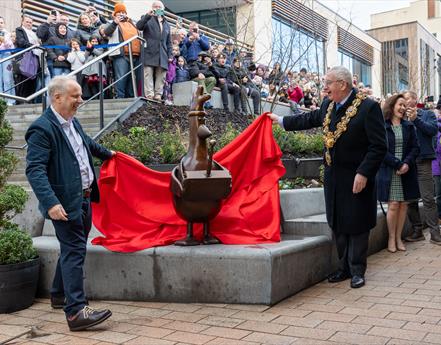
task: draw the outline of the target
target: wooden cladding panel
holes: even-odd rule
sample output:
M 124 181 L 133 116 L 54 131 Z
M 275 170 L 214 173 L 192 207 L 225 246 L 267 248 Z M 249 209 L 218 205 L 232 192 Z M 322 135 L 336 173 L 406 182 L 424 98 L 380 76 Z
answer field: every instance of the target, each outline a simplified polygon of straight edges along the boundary
M 328 31 L 329 31 L 327 19 L 296 0 L 272 0 L 273 15 L 283 20 L 291 23 L 295 26 L 297 26 L 320 38 L 324 40 L 328 40 Z
M 71 24 L 76 27 L 78 20 L 79 14 L 83 12 L 92 1 L 95 7 L 100 14 L 104 14 L 105 17 L 109 17 L 112 14 L 114 6 L 118 1 L 114 0 L 37 0 L 22 0 L 22 12 L 32 17 L 34 21 L 34 27 L 46 21 L 50 10 L 54 9 L 69 16 Z
M 372 65 L 374 60 L 373 47 L 368 44 L 342 28 L 338 27 L 338 46 L 341 50 L 345 51 L 358 58 Z

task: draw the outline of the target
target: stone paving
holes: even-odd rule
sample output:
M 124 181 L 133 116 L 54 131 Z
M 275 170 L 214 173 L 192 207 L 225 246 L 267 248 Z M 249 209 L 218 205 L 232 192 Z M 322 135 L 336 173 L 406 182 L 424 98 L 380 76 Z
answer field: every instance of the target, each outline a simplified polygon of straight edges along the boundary
M 38 327 L 38 337 L 16 340 L 7 344 L 66 344 L 85 345 L 92 344 L 167 345 L 206 344 L 210 345 L 303 344 L 307 345 L 336 344 L 441 344 L 441 248 L 426 241 L 407 245 L 407 252 L 390 253 L 383 251 L 369 258 L 366 286 L 360 289 L 349 289 L 349 281 L 331 285 L 324 281 L 291 297 L 272 307 L 257 305 L 203 304 L 176 304 L 143 302 L 91 301 L 91 306 L 98 308 L 108 307 L 114 312 L 111 320 L 88 331 L 69 333 L 62 311 L 51 311 L 48 299 L 40 299 L 29 309 L 9 315 L 0 314 L 0 342 L 29 329 L 33 325 Z

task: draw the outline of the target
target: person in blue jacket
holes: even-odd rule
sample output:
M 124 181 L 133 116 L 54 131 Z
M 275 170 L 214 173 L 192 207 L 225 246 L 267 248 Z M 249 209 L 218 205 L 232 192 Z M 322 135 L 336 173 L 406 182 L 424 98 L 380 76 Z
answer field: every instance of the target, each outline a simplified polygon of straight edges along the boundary
M 398 250 L 402 251 L 406 250 L 401 238 L 405 220 L 407 215 L 408 201 L 418 199 L 420 195 L 419 192 L 416 167 L 416 159 L 419 153 L 419 148 L 414 125 L 409 121 L 403 119 L 406 113 L 406 101 L 403 94 L 398 94 L 388 98 L 383 108 L 388 146 L 388 150 L 377 174 L 377 197 L 379 201 L 388 202 L 387 223 L 389 236 L 388 245 L 388 251 L 394 253 Z
M 93 167 L 92 156 L 105 160 L 111 158 L 114 153 L 101 146 L 85 134 L 78 120 L 74 117 L 82 100 L 82 90 L 76 80 L 66 76 L 56 76 L 49 82 L 48 91 L 51 101 L 51 106 L 37 119 L 33 122 L 27 131 L 25 137 L 28 147 L 26 159 L 26 175 L 39 203 L 39 209 L 45 218 L 52 220 L 60 247 L 60 253 L 51 290 L 51 304 L 54 309 L 64 308 L 68 325 L 71 331 L 79 331 L 101 323 L 112 315 L 110 310 L 96 310 L 88 306 L 84 292 L 83 267 L 86 254 L 87 237 L 91 228 L 91 202 L 99 202 L 99 193 L 96 176 Z
M 201 51 L 205 51 L 208 52 L 210 48 L 210 44 L 208 38 L 204 34 L 200 32 L 198 23 L 193 21 L 189 26 L 189 31 L 187 35 L 184 40 L 183 44 L 185 45 L 186 49 L 185 57 L 188 64 L 198 60 L 198 56 Z
M 434 244 L 441 245 L 441 239 L 440 230 L 438 224 L 438 218 L 437 209 L 434 197 L 434 182 L 432 174 L 432 162 L 436 157 L 435 151 L 438 128 L 436 116 L 431 110 L 416 109 L 418 96 L 414 91 L 407 91 L 403 94 L 407 102 L 407 114 L 409 119 L 415 126 L 418 140 L 420 147 L 420 152 L 417 158 L 417 165 L 419 189 L 423 203 L 423 210 L 425 222 L 430 230 L 430 242 Z M 424 240 L 425 238 L 422 232 L 424 226 L 419 211 L 418 204 L 418 200 L 409 203 L 408 212 L 409 219 L 412 224 L 413 231 L 411 235 L 405 238 L 408 241 L 412 242 Z

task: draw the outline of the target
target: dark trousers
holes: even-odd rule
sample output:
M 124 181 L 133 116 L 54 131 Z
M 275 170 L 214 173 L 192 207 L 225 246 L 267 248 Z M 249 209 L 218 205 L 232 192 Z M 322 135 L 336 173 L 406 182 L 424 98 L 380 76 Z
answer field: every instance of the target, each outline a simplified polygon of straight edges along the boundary
M 251 88 L 247 88 L 243 86 L 241 87 L 242 101 L 242 111 L 247 112 L 248 107 L 247 102 L 247 98 L 248 96 L 252 98 L 253 104 L 253 113 L 256 115 L 260 115 L 260 110 L 259 112 L 260 104 L 260 93 L 258 90 Z
M 339 260 L 340 260 L 339 269 L 343 271 L 351 274 L 351 276 L 357 275 L 360 276 L 364 276 L 367 265 L 367 257 L 369 237 L 369 231 L 359 234 L 351 235 L 334 232 Z
M 84 198 L 82 205 L 82 216 L 76 219 L 65 221 L 52 220 L 54 226 L 57 238 L 60 243 L 60 255 L 58 260 L 52 287 L 50 293 L 54 296 L 65 296 L 67 301 L 64 310 L 67 316 L 74 315 L 86 305 L 86 300 L 84 290 L 84 280 L 83 266 L 85 261 L 87 240 L 91 227 L 91 210 L 89 198 Z
M 430 229 L 430 232 L 435 232 L 439 233 L 438 220 L 437 208 L 435 200 L 434 183 L 432 175 L 432 160 L 426 159 L 427 160 L 417 161 L 418 183 L 422 201 L 423 201 L 423 207 L 424 221 Z M 414 230 L 423 230 L 423 222 L 419 210 L 418 201 L 409 202 L 408 209 L 408 216 Z
M 222 100 L 223 106 L 225 110 L 229 110 L 228 104 L 229 105 L 228 95 L 231 94 L 233 95 L 234 109 L 234 110 L 239 111 L 240 111 L 240 88 L 234 86 L 230 84 L 224 83 L 226 84 L 218 84 L 218 87 L 220 87 L 221 91 Z

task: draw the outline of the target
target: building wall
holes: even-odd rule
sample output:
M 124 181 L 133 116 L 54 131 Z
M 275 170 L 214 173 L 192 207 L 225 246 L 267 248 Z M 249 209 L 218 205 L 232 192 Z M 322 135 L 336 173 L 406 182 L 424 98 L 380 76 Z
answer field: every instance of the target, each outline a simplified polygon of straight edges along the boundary
M 5 21 L 5 26 L 8 31 L 12 31 L 21 24 L 21 0 L 0 0 L 0 14 L 4 17 Z
M 414 90 L 419 96 L 426 96 L 422 90 L 421 70 L 423 68 L 420 56 L 421 40 L 428 44 L 435 52 L 435 56 L 437 54 L 441 55 L 441 43 L 429 32 L 421 25 L 415 21 L 408 23 L 378 28 L 369 30 L 370 35 L 382 42 L 387 42 L 407 38 L 409 47 L 409 78 L 410 88 Z M 435 69 L 429 73 L 431 74 L 430 89 L 435 97 L 441 92 L 439 85 L 439 79 Z M 436 65 L 433 60 L 430 65 Z
M 414 21 L 418 21 L 422 25 L 427 28 L 429 32 L 436 35 L 441 41 L 441 6 L 439 0 L 418 0 L 410 3 L 410 6 L 399 9 L 371 15 L 371 29 L 379 28 L 387 26 L 396 25 Z M 428 18 L 428 1 L 433 1 L 435 8 L 435 17 L 431 18 Z
M 266 65 L 270 64 L 271 60 L 272 38 L 272 12 L 271 1 L 255 1 L 251 3 L 247 3 L 237 7 L 236 18 L 237 36 L 237 40 L 254 46 L 254 53 L 255 59 L 258 63 Z

